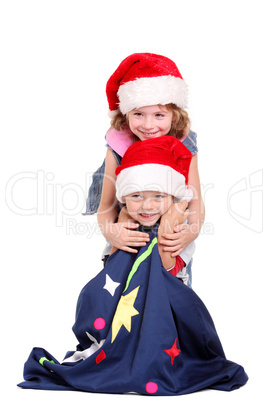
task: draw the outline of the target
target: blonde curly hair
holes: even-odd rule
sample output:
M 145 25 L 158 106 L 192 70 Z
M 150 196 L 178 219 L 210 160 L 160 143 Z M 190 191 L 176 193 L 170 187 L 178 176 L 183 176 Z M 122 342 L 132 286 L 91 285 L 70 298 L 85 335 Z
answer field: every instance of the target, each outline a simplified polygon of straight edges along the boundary
M 175 137 L 179 139 L 183 137 L 187 133 L 190 126 L 190 119 L 187 112 L 183 109 L 180 108 L 171 102 L 170 104 L 164 105 L 157 105 L 161 108 L 165 108 L 173 113 L 173 117 L 170 132 L 167 134 Z M 111 122 L 111 126 L 117 130 L 122 130 L 129 128 L 128 119 L 128 114 L 124 115 L 120 112 L 112 118 Z

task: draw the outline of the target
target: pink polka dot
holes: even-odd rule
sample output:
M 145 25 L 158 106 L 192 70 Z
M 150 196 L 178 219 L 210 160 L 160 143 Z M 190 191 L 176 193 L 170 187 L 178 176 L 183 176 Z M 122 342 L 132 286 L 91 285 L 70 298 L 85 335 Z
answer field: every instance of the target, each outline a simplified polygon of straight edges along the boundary
M 152 394 L 156 393 L 158 389 L 158 385 L 156 383 L 152 382 L 148 382 L 146 385 L 146 391 L 151 394 Z
M 104 328 L 106 324 L 105 320 L 102 318 L 97 318 L 94 323 L 94 325 L 95 329 L 100 330 Z

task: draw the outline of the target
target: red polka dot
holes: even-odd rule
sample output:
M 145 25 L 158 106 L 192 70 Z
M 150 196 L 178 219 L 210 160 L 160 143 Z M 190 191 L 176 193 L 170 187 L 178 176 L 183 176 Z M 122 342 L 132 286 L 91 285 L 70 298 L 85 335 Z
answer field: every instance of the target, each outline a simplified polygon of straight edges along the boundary
M 96 330 L 100 330 L 104 328 L 106 324 L 105 320 L 102 318 L 97 318 L 94 323 L 94 326 Z
M 151 394 L 152 394 L 156 393 L 158 389 L 158 385 L 156 383 L 152 382 L 148 382 L 146 385 L 146 391 Z

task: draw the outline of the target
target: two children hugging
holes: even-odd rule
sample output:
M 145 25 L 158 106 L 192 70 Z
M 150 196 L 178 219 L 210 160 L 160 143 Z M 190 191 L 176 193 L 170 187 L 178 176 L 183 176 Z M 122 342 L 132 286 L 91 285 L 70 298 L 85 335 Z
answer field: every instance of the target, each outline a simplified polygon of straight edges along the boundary
M 181 395 L 208 388 L 229 391 L 239 388 L 247 382 L 248 378 L 243 367 L 226 358 L 212 319 L 204 304 L 191 288 L 191 258 L 194 250 L 193 241 L 197 237 L 204 218 L 204 212 L 197 165 L 196 135 L 189 130 L 189 119 L 185 110 L 187 95 L 186 85 L 176 65 L 167 58 L 149 53 L 137 53 L 125 59 L 107 82 L 107 92 L 110 111 L 113 116 L 112 125 L 106 136 L 108 145 L 103 183 L 93 181 L 88 198 L 88 214 L 98 210 L 98 220 L 104 235 L 109 243 L 105 253 L 107 257 L 105 267 L 83 287 L 78 299 L 73 331 L 79 343 L 74 351 L 68 351 L 61 363 L 44 348 L 34 347 L 24 367 L 24 381 L 18 385 L 24 388 L 59 390 L 77 390 L 106 393 L 132 393 L 148 395 Z M 96 184 L 101 188 L 101 198 L 99 202 L 95 192 Z
M 189 170 L 188 186 L 193 192 L 188 207 L 188 219 L 187 223 L 175 225 L 171 233 L 163 233 L 161 243 L 163 247 L 163 252 L 170 254 L 173 258 L 179 255 L 185 260 L 187 273 L 189 277 L 188 285 L 191 286 L 191 266 L 192 260 L 187 258 L 193 252 L 194 246 L 193 242 L 198 236 L 204 220 L 204 207 L 200 187 L 197 156 L 196 134 L 190 130 L 190 120 L 186 110 L 188 93 L 187 86 L 175 63 L 167 57 L 150 53 L 135 53 L 123 60 L 107 82 L 106 91 L 109 107 L 109 114 L 111 118 L 111 127 L 106 134 L 107 150 L 105 161 L 92 184 L 87 201 L 87 213 L 91 214 L 96 212 L 101 231 L 108 242 L 103 257 L 108 256 L 113 246 L 119 249 L 132 253 L 137 253 L 137 248 L 141 247 L 150 240 L 147 234 L 137 229 L 138 225 L 130 221 L 126 222 L 118 221 L 118 201 L 116 197 L 115 182 L 116 177 L 115 170 L 121 163 L 122 158 L 129 146 L 135 142 L 155 138 L 172 136 L 178 139 L 193 154 Z M 191 250 L 190 254 L 186 251 L 189 244 Z M 99 180 L 103 175 L 103 183 Z

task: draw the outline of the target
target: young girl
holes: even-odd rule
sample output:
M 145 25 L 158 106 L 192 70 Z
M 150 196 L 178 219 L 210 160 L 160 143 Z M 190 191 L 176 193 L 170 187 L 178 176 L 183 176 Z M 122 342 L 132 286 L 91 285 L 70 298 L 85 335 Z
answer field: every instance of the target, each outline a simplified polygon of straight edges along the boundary
M 189 212 L 188 223 L 174 227 L 174 232 L 169 234 L 163 233 L 162 243 L 166 252 L 172 253 L 172 257 L 179 255 L 199 235 L 204 219 L 204 207 L 201 194 L 197 160 L 196 133 L 189 131 L 189 118 L 185 108 L 187 104 L 187 87 L 175 63 L 166 57 L 149 53 L 137 53 L 129 56 L 122 62 L 108 81 L 106 89 L 110 114 L 112 118 L 112 127 L 108 132 L 106 138 L 108 146 L 105 162 L 105 169 L 101 197 L 98 213 L 98 221 L 103 234 L 110 244 L 103 253 L 109 255 L 112 246 L 133 253 L 138 253 L 136 248 L 145 245 L 149 239 L 148 235 L 139 231 L 133 231 L 138 226 L 133 223 L 117 222 L 118 210 L 118 204 L 115 194 L 115 169 L 121 163 L 121 159 L 128 147 L 135 141 L 167 135 L 176 136 L 193 154 L 189 175 L 189 186 L 192 190 L 194 195 L 189 203 Z M 88 207 L 93 214 L 96 206 L 91 198 L 96 197 L 96 183 L 93 178 L 92 195 L 89 194 Z M 191 262 L 186 266 L 191 277 Z
M 176 263 L 174 258 L 170 261 L 160 261 L 164 254 L 158 242 L 161 238 L 159 230 L 176 217 L 176 210 L 169 214 L 169 209 L 178 204 L 173 204 L 175 198 L 181 200 L 187 179 L 191 155 L 177 139 L 170 137 L 163 137 L 133 144 L 126 153 L 118 170 L 116 186 L 118 199 L 126 202 L 128 215 L 136 221 L 150 229 L 148 243 L 140 249 L 138 254 L 117 250 L 109 257 L 104 269 L 83 288 L 78 299 L 75 322 L 73 330 L 79 342 L 76 351 L 68 352 L 61 364 L 43 348 L 34 348 L 25 364 L 24 371 L 24 382 L 18 385 L 23 388 L 62 390 L 78 390 L 103 393 L 132 393 L 148 395 L 180 395 L 208 388 L 229 391 L 236 389 L 245 384 L 248 378 L 242 366 L 227 360 L 209 312 L 193 290 L 186 286 L 167 271 Z

